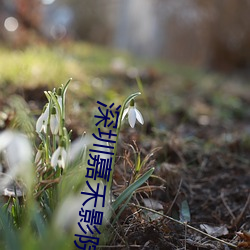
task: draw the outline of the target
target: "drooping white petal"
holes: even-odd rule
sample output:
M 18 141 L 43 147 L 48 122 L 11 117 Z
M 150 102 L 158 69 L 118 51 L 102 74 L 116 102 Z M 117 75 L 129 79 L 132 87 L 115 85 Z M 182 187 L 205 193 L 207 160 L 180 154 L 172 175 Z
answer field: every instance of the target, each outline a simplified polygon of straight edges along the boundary
M 61 147 L 59 146 L 54 152 L 52 155 L 51 160 L 51 166 L 55 168 L 56 167 L 58 163 L 58 159 L 61 153 Z
M 79 211 L 81 207 L 82 202 L 82 198 L 81 194 L 76 195 L 72 194 L 68 195 L 65 199 L 64 198 L 60 205 L 57 206 L 57 210 L 55 214 L 55 217 L 53 217 L 55 226 L 60 232 L 61 233 L 68 233 L 74 231 L 74 233 L 77 232 L 81 233 L 82 231 L 78 229 L 79 227 L 80 226 L 76 226 L 78 221 L 79 221 Z
M 64 169 L 65 167 L 65 163 L 64 159 L 60 157 L 58 160 L 58 167 Z
M 47 126 L 49 115 L 49 106 L 48 104 L 45 110 L 40 116 L 37 121 L 36 126 L 36 132 L 39 133 L 42 131 L 44 131 L 45 134 L 47 130 Z
M 131 127 L 134 128 L 136 120 L 136 115 L 135 108 L 134 107 L 130 107 L 130 109 L 128 113 L 128 120 Z
M 129 107 L 125 109 L 123 114 L 122 116 L 122 120 L 124 119 L 127 114 L 128 114 L 128 120 L 131 127 L 134 128 L 136 122 L 136 118 L 141 124 L 144 124 L 144 120 L 142 115 L 138 109 L 137 110 L 135 104 L 133 100 L 131 100 L 130 103 Z
M 67 153 L 65 149 L 61 146 L 60 145 L 52 155 L 51 160 L 51 165 L 54 169 L 58 165 L 59 167 L 64 169 L 66 164 L 67 158 Z
M 136 118 L 141 124 L 144 124 L 144 120 L 141 113 L 140 112 L 140 111 L 135 108 Z
M 129 110 L 129 108 L 126 108 L 123 113 L 122 117 L 122 121 L 124 119 Z
M 38 150 L 35 157 L 35 161 L 36 165 L 41 159 L 43 150 L 42 152 L 42 150 Z
M 0 134 L 0 152 L 8 146 L 8 145 L 11 141 L 13 137 L 13 133 L 10 131 L 7 130 L 1 133 Z
M 28 139 L 25 135 L 18 133 L 13 132 L 14 134 L 13 138 L 6 149 L 6 156 L 8 160 L 9 166 L 10 168 L 14 168 L 19 166 L 24 165 L 29 162 L 30 163 L 31 163 L 32 155 L 32 148 Z
M 41 130 L 42 131 L 46 134 L 47 132 L 47 127 L 48 123 L 45 121 L 44 120 Z
M 66 164 L 67 158 L 67 154 L 65 149 L 63 148 L 62 147 L 61 153 L 61 157 L 60 162 L 58 162 L 59 167 L 63 168 L 64 169 Z
M 42 131 L 42 127 L 44 122 L 44 113 L 42 114 L 41 115 L 38 119 L 36 123 L 36 132 L 39 133 Z
M 57 96 L 57 100 L 59 104 L 61 110 L 62 112 L 62 96 Z
M 91 141 L 92 141 L 94 137 L 93 136 L 85 135 L 81 137 L 80 137 L 73 141 L 70 145 L 69 150 L 67 155 L 68 159 L 67 159 L 69 163 L 71 163 L 78 159 L 84 159 L 86 158 L 87 150 L 87 145 L 91 145 Z M 93 143 L 92 144 L 93 146 Z
M 58 116 L 56 114 L 52 114 L 50 120 L 50 126 L 51 132 L 54 136 L 55 135 L 58 133 L 59 129 L 59 123 Z
M 44 119 L 48 120 L 49 114 L 50 105 L 48 103 L 44 112 Z
M 21 177 L 27 187 L 33 182 L 32 160 L 33 154 L 31 144 L 27 137 L 23 134 L 7 130 L 0 134 L 0 151 L 4 149 L 5 150 L 4 157 L 5 161 L 7 164 L 8 170 L 7 168 L 6 178 L 1 179 L 0 188 L 1 189 L 7 186 L 14 178 Z M 4 139 L 4 141 L 1 140 Z

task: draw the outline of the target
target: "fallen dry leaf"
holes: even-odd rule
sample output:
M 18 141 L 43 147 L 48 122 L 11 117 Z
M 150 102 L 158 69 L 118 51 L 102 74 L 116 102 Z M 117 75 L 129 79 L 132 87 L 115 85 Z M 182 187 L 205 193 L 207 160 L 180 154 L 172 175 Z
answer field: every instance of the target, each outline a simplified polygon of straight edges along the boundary
M 227 235 L 228 234 L 228 230 L 226 226 L 225 225 L 219 226 L 210 226 L 206 224 L 202 224 L 201 223 L 200 228 L 208 234 L 213 236 L 218 237 L 223 235 Z
M 238 243 L 238 247 L 243 248 L 249 248 L 250 250 L 250 232 L 242 231 L 244 232 L 237 232 L 237 235 L 241 238 L 239 239 L 243 240 L 242 242 Z

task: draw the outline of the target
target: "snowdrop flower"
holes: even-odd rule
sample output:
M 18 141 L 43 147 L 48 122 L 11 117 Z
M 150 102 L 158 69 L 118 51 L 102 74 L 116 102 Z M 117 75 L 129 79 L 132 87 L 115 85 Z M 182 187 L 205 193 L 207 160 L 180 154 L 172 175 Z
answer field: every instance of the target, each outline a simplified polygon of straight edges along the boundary
M 5 150 L 5 155 L 8 165 L 9 163 L 9 168 L 14 168 L 20 165 L 24 165 L 28 162 L 31 162 L 32 156 L 32 149 L 29 141 L 27 137 L 23 134 L 17 132 L 9 131 L 11 130 L 7 130 L 1 133 L 0 134 L 0 152 Z
M 69 164 L 71 164 L 80 159 L 84 161 L 87 157 L 87 146 L 91 143 L 93 136 L 91 136 L 84 134 L 83 136 L 78 138 L 71 143 L 69 147 L 68 154 L 68 160 Z
M 128 120 L 131 127 L 134 128 L 136 120 L 136 119 L 142 124 L 144 124 L 144 120 L 141 113 L 140 112 L 135 106 L 135 104 L 133 98 L 130 102 L 130 106 L 124 110 L 122 118 L 122 121 L 128 113 Z
M 58 103 L 60 107 L 60 108 L 62 112 L 62 88 L 60 87 L 57 92 L 57 95 L 56 95 Z
M 41 115 L 38 119 L 36 125 L 36 132 L 39 133 L 43 131 L 45 134 L 47 131 L 47 127 L 49 116 L 49 104 L 47 104 L 44 109 L 42 114 Z
M 51 165 L 53 168 L 57 168 L 55 167 L 58 166 L 63 169 L 65 168 L 67 157 L 67 153 L 64 147 L 63 143 L 61 143 L 57 149 L 56 149 L 52 155 L 51 160 Z
M 14 179 L 19 176 L 24 180 L 26 185 L 29 187 L 33 180 L 32 162 L 32 158 L 33 154 L 31 144 L 27 137 L 23 134 L 15 132 L 9 130 L 0 133 L 0 152 L 2 152 L 6 163 L 8 168 L 7 172 L 6 177 L 8 176 L 8 178 L 1 180 L 1 184 L 0 189 L 5 186 Z
M 58 133 L 59 129 L 59 119 L 57 111 L 55 107 L 53 107 L 52 110 L 50 118 L 50 129 L 52 134 L 55 135 Z
M 57 96 L 57 100 L 59 104 L 61 111 L 62 109 L 62 96 Z

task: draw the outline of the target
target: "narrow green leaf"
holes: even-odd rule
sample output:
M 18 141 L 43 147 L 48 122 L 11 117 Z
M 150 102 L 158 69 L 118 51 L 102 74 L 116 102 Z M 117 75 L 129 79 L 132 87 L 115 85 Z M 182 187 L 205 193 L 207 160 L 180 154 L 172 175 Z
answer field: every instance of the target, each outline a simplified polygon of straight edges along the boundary
M 154 168 L 149 169 L 146 173 L 136 180 L 136 181 L 123 191 L 113 203 L 112 206 L 114 211 L 118 208 L 123 201 L 128 197 L 138 188 L 144 183 L 147 181 L 147 180 L 152 174 L 154 170 Z
M 35 211 L 34 212 L 33 217 L 34 223 L 36 226 L 38 234 L 40 237 L 44 236 L 45 230 L 45 224 L 44 219 L 43 219 L 41 214 L 39 212 Z
M 71 82 L 72 78 L 70 78 L 64 86 L 63 85 L 62 95 L 65 96 L 69 83 Z
M 187 200 L 183 200 L 181 203 L 181 207 L 179 212 L 180 214 L 180 221 L 183 222 L 190 222 L 191 218 L 189 206 Z
M 137 174 L 140 170 L 142 165 L 141 162 L 140 151 L 137 155 L 137 159 L 136 166 L 135 170 Z
M 3 232 L 4 237 L 6 245 L 6 250 L 13 250 L 13 249 L 17 250 L 21 250 L 20 244 L 17 233 L 15 232 L 13 227 L 11 227 L 9 222 L 8 220 L 8 216 L 6 212 L 3 212 L 2 208 L 0 208 L 0 227 Z
M 126 207 L 126 206 L 132 197 L 133 195 L 133 193 L 131 193 L 127 199 L 122 207 L 121 209 L 120 207 L 120 209 L 113 221 L 112 224 L 115 224 L 116 222 L 119 218 L 121 214 L 124 210 Z

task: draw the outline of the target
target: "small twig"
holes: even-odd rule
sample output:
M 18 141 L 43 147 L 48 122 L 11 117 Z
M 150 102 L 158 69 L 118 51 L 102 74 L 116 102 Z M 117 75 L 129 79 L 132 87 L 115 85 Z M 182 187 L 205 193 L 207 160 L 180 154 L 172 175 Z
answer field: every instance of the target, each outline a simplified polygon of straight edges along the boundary
M 178 189 L 174 198 L 166 214 L 169 214 L 172 209 L 172 208 L 175 203 L 179 193 L 180 193 L 180 191 L 182 184 L 182 179 L 181 179 L 179 184 Z
M 229 206 L 228 206 L 224 196 L 224 192 L 222 190 L 220 197 L 221 195 L 221 199 L 224 205 L 233 219 L 234 222 L 236 219 L 236 218 L 233 213 Z
M 52 179 L 42 180 L 39 182 L 42 184 L 55 183 L 59 183 L 60 182 L 60 178 L 59 177 L 55 179 L 50 180 Z
M 241 212 L 237 217 L 238 218 L 233 219 L 235 220 L 233 221 L 235 226 L 238 224 L 244 215 L 244 214 L 246 211 L 249 205 L 250 201 L 250 194 L 249 194 L 246 202 L 244 207 L 243 208 Z
M 127 245 L 120 245 L 112 246 L 98 245 L 97 248 L 121 248 L 128 247 Z M 140 248 L 143 246 L 141 245 L 129 245 L 129 247 L 133 247 L 136 248 Z
M 184 248 L 186 250 L 187 248 L 187 222 L 184 222 L 185 230 L 185 235 Z
M 53 182 L 53 180 L 45 185 L 43 188 L 44 189 L 42 189 L 33 196 L 36 198 L 38 198 L 42 193 L 43 192 L 47 189 L 52 187 L 54 183 L 58 183 L 57 179 L 59 178 L 55 179 Z
M 144 191 L 145 192 L 151 192 L 158 189 L 159 190 L 164 190 L 165 188 L 160 186 L 156 186 L 151 185 L 147 186 L 139 187 L 135 192 L 135 193 L 139 193 Z
M 113 232 L 115 233 L 118 238 L 122 241 L 122 243 L 126 244 L 127 247 L 127 243 L 123 237 L 125 236 L 120 234 L 122 233 L 120 233 L 117 231 L 121 228 L 121 226 L 118 222 L 117 224 L 118 230 L 111 224 L 113 223 L 110 223 L 109 226 L 112 227 Z M 123 234 L 124 234 L 122 230 L 119 231 L 123 233 L 122 234 Z
M 220 242 L 234 248 L 237 248 L 237 246 L 233 244 L 217 238 L 206 233 L 200 230 L 189 225 L 185 222 L 182 222 L 172 218 L 173 217 L 168 216 L 154 210 L 140 205 L 137 205 L 133 203 L 132 204 L 128 204 L 128 205 L 138 207 L 136 208 L 144 209 L 146 210 L 162 216 L 170 220 L 187 227 L 188 228 L 198 232 L 212 239 Z

